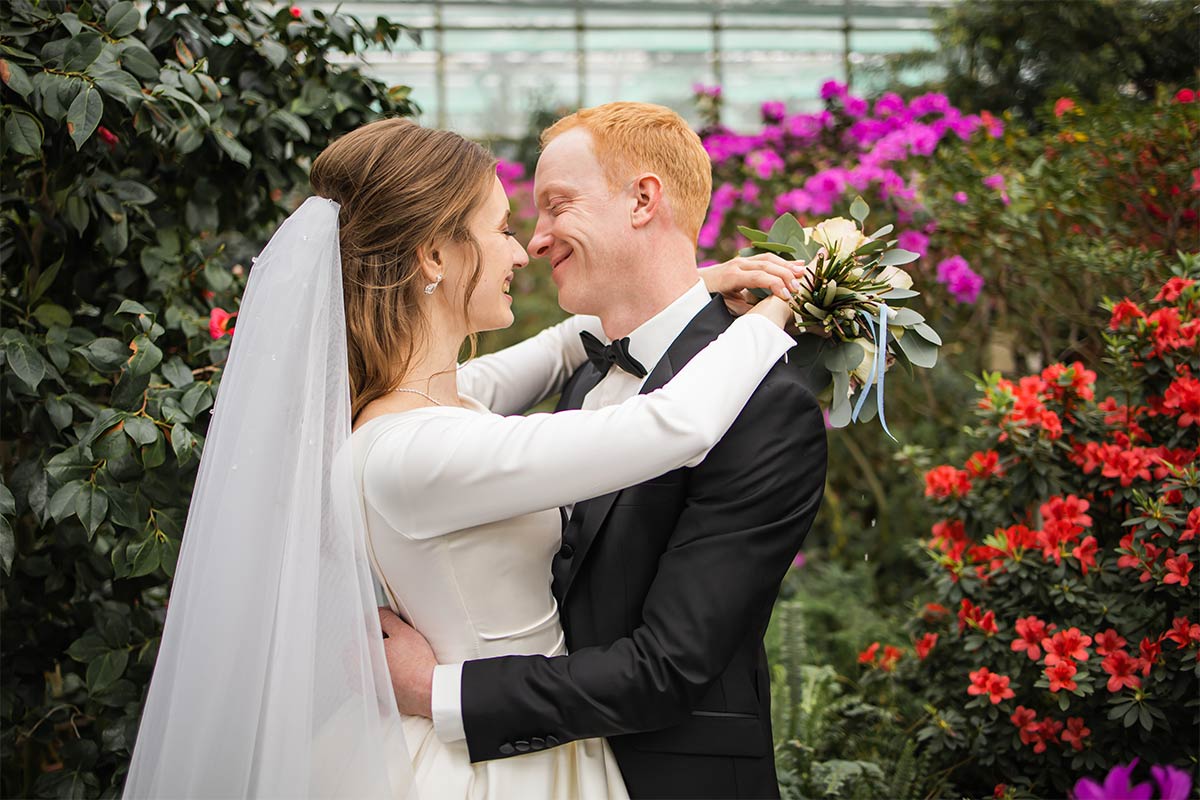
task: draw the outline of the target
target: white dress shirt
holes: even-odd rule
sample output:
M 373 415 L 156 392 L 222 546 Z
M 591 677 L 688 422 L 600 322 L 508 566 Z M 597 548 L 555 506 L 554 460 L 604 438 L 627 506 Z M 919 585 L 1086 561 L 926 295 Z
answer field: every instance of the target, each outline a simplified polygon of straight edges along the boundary
M 629 353 L 650 373 L 670 346 L 696 315 L 709 304 L 710 299 L 703 280 L 699 281 L 669 305 L 629 334 Z M 466 738 L 461 709 L 461 683 L 462 663 L 437 665 L 433 674 L 431 705 L 435 733 L 441 741 L 449 743 Z M 614 365 L 592 390 L 585 395 L 581 408 L 585 410 L 595 410 L 620 403 L 640 392 L 646 378 L 639 378 Z M 596 334 L 594 322 L 585 326 Z M 569 515 L 575 505 L 571 503 L 565 507 Z M 575 326 L 582 329 L 583 322 Z

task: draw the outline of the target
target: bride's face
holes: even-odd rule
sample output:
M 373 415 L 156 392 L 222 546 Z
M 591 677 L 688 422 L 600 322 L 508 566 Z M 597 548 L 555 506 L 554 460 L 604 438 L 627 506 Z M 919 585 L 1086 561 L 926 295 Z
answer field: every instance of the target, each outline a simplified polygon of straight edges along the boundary
M 479 280 L 469 298 L 467 326 L 469 333 L 506 328 L 513 323 L 512 300 L 509 290 L 515 271 L 528 265 L 529 257 L 525 249 L 517 240 L 509 225 L 510 203 L 501 183 L 496 177 L 490 195 L 473 214 L 469 227 L 479 246 L 481 255 Z M 470 246 L 460 245 L 455 248 L 455 268 L 448 270 L 447 281 L 452 281 L 453 290 L 446 297 L 461 314 L 462 302 L 473 267 L 474 259 Z

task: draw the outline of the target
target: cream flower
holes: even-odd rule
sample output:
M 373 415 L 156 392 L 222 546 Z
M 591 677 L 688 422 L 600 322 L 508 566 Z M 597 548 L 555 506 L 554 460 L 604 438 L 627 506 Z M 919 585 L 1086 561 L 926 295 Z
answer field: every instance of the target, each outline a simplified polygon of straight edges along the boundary
M 808 232 L 812 240 L 840 256 L 846 256 L 852 254 L 860 246 L 866 243 L 868 239 L 862 232 L 854 221 L 839 217 L 823 220 Z
M 851 371 L 851 375 L 858 380 L 860 385 L 865 385 L 874 371 L 876 355 L 876 349 L 873 341 L 865 338 L 860 338 L 851 341 L 863 348 L 864 354 L 863 358 L 859 365 Z
M 886 267 L 879 273 L 878 278 L 879 281 L 888 283 L 893 289 L 910 289 L 913 285 L 913 281 L 910 275 L 905 271 L 897 267 Z

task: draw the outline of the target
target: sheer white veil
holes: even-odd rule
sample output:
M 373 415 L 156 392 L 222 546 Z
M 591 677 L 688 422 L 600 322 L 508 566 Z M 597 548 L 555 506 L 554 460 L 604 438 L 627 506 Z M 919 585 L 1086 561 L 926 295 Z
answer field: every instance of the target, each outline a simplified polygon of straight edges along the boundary
M 348 445 L 351 421 L 337 203 L 312 196 L 282 224 L 251 269 L 192 498 L 160 647 L 124 792 L 125 798 L 406 798 L 412 796 L 412 771 L 386 665 L 367 554 L 365 523 Z

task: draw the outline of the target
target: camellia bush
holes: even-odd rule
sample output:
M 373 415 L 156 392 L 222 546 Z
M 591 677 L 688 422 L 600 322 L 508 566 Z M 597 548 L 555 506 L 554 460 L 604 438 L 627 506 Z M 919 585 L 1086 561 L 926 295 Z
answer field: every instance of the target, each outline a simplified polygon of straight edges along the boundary
M 118 795 L 157 650 L 164 610 L 211 406 L 236 323 L 236 305 L 254 254 L 307 186 L 307 164 L 334 136 L 378 117 L 411 112 L 405 87 L 390 89 L 330 60 L 368 47 L 392 47 L 405 30 L 382 19 L 369 26 L 347 16 L 246 0 L 37 2 L 9 0 L 0 19 L 2 155 L 0 379 L 3 391 L 0 502 L 3 678 L 0 682 L 0 792 L 6 796 L 75 797 Z
M 1055 364 L 1017 381 L 986 373 L 979 386 L 978 423 L 963 444 L 974 451 L 960 463 L 937 465 L 924 474 L 926 499 L 940 518 L 924 544 L 934 598 L 910 623 L 910 641 L 872 641 L 858 659 L 875 679 L 922 700 L 925 712 L 915 736 L 950 771 L 950 779 L 965 796 L 1062 797 L 1078 778 L 1139 758 L 1143 764 L 1171 764 L 1195 774 L 1200 733 L 1200 589 L 1193 574 L 1200 547 L 1200 258 L 1182 255 L 1173 275 L 1148 302 L 1110 302 L 1103 380 L 1083 363 Z

